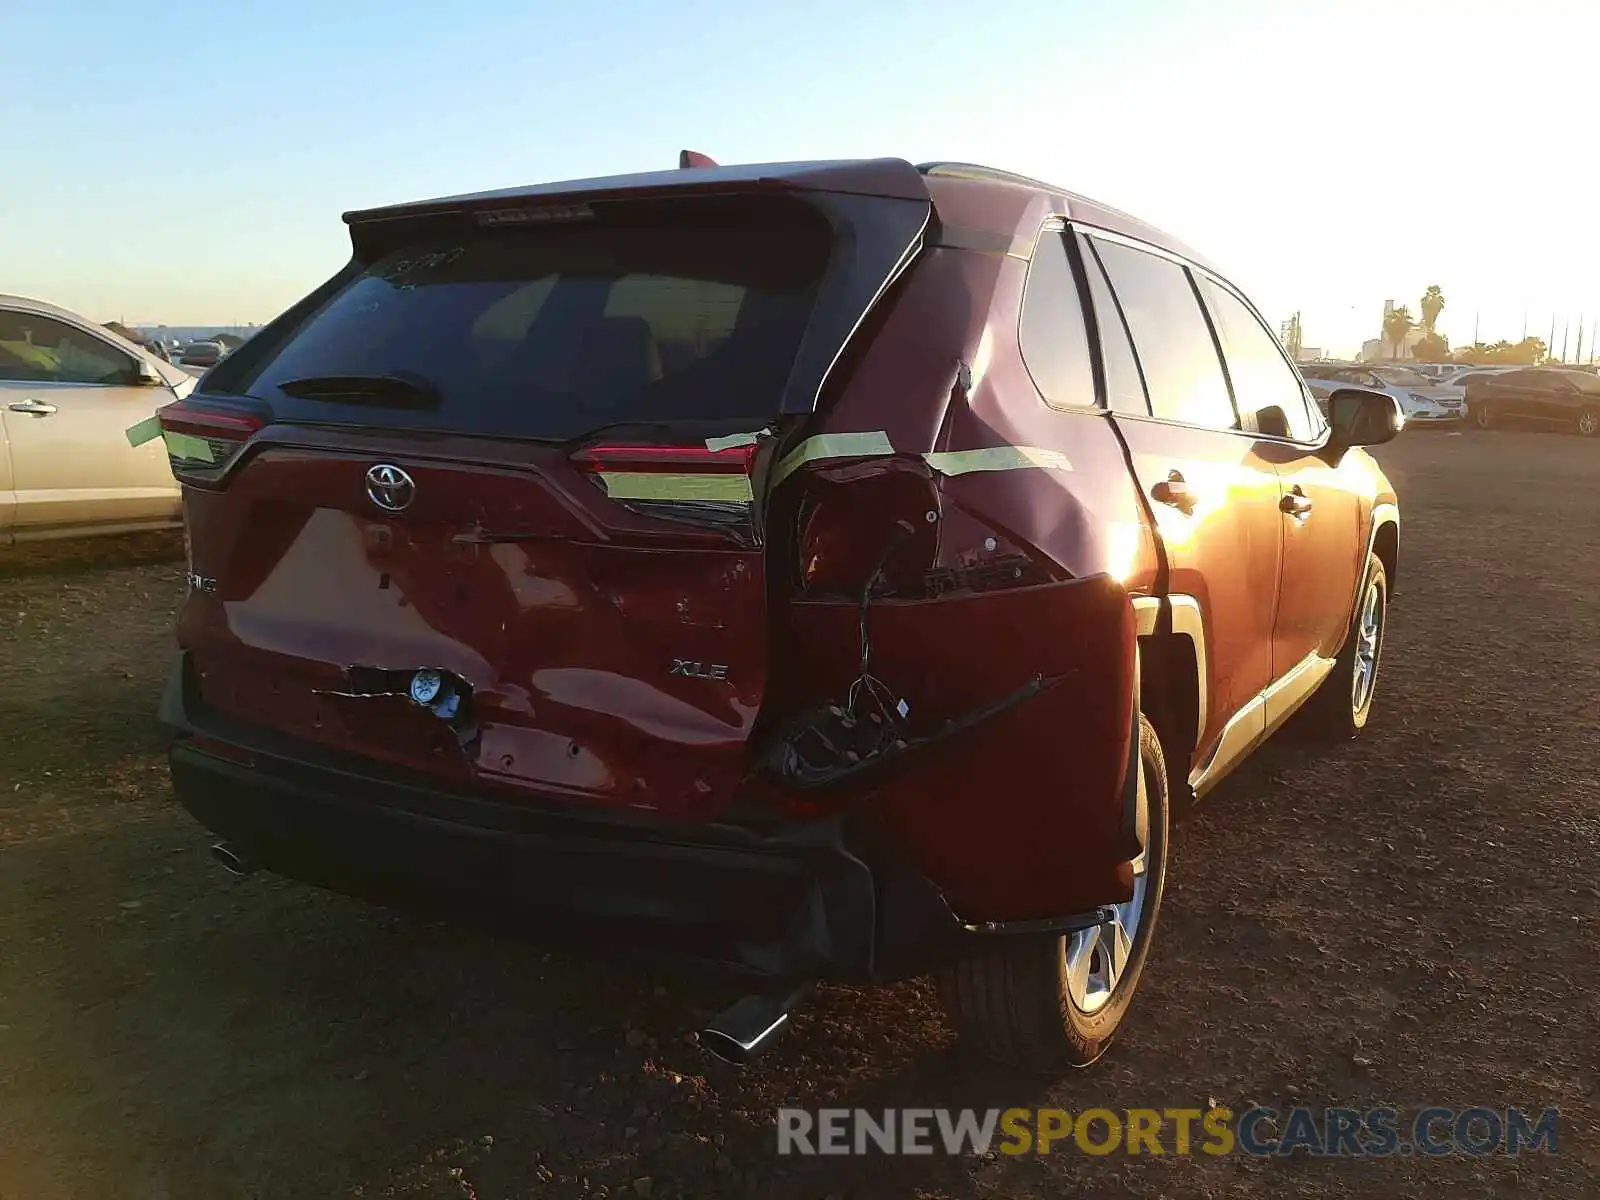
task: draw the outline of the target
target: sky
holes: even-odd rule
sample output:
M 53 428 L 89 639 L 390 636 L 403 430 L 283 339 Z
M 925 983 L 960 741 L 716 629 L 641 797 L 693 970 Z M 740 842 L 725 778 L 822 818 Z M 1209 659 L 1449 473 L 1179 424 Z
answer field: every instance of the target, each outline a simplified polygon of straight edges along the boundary
M 881 155 L 980 162 L 1044 179 L 1133 213 L 1171 232 L 1221 266 L 1274 323 L 1299 310 L 1307 343 L 1346 353 L 1377 334 L 1384 299 L 1412 305 L 1432 283 L 1448 298 L 1439 329 L 1455 343 L 1548 334 L 1551 321 L 1600 320 L 1600 238 L 1594 229 L 1600 5 L 1588 0 L 1339 0 L 1150 0 L 948 3 L 943 0 L 631 0 L 557 4 L 508 0 L 241 0 L 131 5 L 122 0 L 0 0 L 6 67 L 0 74 L 0 288 L 128 324 L 239 324 L 266 321 L 334 272 L 349 254 L 343 210 L 486 188 L 669 167 L 685 146 L 730 163 Z

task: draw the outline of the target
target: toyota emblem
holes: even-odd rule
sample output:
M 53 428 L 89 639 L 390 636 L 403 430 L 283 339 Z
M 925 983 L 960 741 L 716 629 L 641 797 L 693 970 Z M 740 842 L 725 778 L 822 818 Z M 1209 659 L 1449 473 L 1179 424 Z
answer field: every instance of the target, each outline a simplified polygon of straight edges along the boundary
M 366 474 L 366 493 L 373 503 L 380 508 L 392 512 L 402 511 L 409 507 L 415 496 L 416 486 L 409 474 L 399 467 L 387 463 L 371 467 Z

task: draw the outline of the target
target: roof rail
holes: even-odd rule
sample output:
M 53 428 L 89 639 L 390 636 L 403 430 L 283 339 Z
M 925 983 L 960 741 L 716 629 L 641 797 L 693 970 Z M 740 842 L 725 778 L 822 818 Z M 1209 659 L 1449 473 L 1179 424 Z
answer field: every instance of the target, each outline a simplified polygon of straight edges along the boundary
M 917 164 L 916 169 L 925 175 L 983 180 L 1013 184 L 1055 192 L 1065 192 L 1061 188 L 1049 183 L 1015 173 L 977 164 L 958 162 L 930 162 Z

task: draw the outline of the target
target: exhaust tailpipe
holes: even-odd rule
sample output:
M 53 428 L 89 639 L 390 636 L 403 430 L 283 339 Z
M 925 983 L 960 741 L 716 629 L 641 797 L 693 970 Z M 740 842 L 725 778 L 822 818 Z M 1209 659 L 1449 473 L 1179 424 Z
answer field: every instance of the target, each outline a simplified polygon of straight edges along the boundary
M 754 994 L 744 997 L 719 1014 L 699 1034 L 700 1043 L 718 1059 L 736 1065 L 746 1065 L 774 1042 L 788 1024 L 791 1011 L 811 990 L 813 985 L 808 983 L 785 993 Z
M 212 845 L 210 849 L 211 854 L 224 868 L 237 877 L 242 877 L 250 874 L 256 869 L 254 864 L 241 856 L 225 842 L 219 842 Z

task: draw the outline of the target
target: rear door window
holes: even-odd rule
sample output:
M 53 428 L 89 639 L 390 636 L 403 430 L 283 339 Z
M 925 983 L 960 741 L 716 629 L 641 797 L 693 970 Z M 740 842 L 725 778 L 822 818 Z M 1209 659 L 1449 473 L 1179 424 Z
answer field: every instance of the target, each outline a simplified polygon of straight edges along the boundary
M 1186 268 L 1173 261 L 1117 243 L 1090 238 L 1124 313 L 1142 371 L 1154 417 L 1218 429 L 1235 429 L 1239 426 L 1215 343 Z
M 830 252 L 830 231 L 820 216 L 796 203 L 728 204 L 704 201 L 655 208 L 602 223 L 475 231 L 408 242 L 357 272 L 292 334 L 235 374 L 219 367 L 207 390 L 247 393 L 269 402 L 280 418 L 358 424 L 389 424 L 539 438 L 568 438 L 614 422 L 754 420 L 776 415 Z M 348 391 L 308 398 L 297 380 L 399 377 L 428 386 L 430 399 L 385 407 L 377 390 L 372 403 L 352 403 Z

